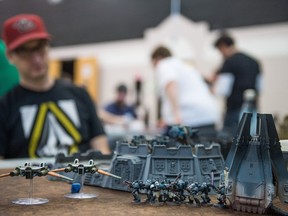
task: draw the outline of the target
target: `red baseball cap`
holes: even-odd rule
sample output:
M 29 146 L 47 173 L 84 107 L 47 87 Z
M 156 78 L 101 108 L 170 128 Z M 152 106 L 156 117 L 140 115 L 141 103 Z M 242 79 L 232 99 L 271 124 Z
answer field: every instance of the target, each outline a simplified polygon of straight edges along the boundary
M 4 22 L 4 28 L 3 26 L 2 36 L 8 50 L 12 51 L 13 50 L 25 43 L 31 40 L 40 39 L 45 39 L 49 40 L 51 39 L 51 35 L 47 32 L 44 24 L 42 20 L 39 16 L 31 14 L 20 14 L 10 18 Z

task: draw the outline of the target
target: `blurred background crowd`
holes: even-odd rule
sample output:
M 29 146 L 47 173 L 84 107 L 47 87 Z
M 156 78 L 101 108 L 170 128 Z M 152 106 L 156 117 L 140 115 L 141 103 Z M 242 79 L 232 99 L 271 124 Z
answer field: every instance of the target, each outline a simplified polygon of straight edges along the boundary
M 2 37 L 0 43 L 0 97 L 5 98 L 6 94 L 23 80 L 23 73 L 19 72 L 19 65 L 13 63 L 13 53 L 16 48 L 9 48 L 4 27 L 4 21 L 17 14 L 35 14 L 42 18 L 51 37 L 42 39 L 49 40 L 48 66 L 47 74 L 54 79 L 77 86 L 87 91 L 103 127 L 103 131 L 107 134 L 110 148 L 115 149 L 115 140 L 122 136 L 145 134 L 149 135 L 164 134 L 171 126 L 179 124 L 191 126 L 205 135 L 215 137 L 220 133 L 233 137 L 242 113 L 246 112 L 273 113 L 280 139 L 288 139 L 288 103 L 285 97 L 287 90 L 288 73 L 286 73 L 288 66 L 288 3 L 284 0 L 264 0 L 231 2 L 227 0 L 214 1 L 186 0 L 133 1 L 129 0 L 116 1 L 104 0 L 97 1 L 57 0 L 38 1 L 2 0 L 0 4 L 0 16 Z M 2 128 L 7 133 L 7 128 Z

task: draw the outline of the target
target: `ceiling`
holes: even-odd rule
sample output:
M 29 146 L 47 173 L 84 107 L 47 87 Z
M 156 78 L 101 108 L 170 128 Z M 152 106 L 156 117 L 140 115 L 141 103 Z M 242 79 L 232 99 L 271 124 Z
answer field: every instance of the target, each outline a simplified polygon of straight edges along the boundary
M 170 8 L 171 0 L 24 0 L 0 0 L 0 14 L 1 32 L 2 30 L 2 23 L 9 17 L 19 13 L 34 13 L 43 17 L 49 31 L 53 36 L 53 41 L 52 46 L 65 46 L 70 45 L 111 41 L 138 38 L 143 37 L 144 30 L 156 26 L 168 16 L 171 12 Z M 210 29 L 224 29 L 233 27 L 237 27 L 258 25 L 284 22 L 288 22 L 288 0 L 243 0 L 239 1 L 223 0 L 174 0 L 181 2 L 180 13 L 193 21 L 206 21 L 209 25 Z

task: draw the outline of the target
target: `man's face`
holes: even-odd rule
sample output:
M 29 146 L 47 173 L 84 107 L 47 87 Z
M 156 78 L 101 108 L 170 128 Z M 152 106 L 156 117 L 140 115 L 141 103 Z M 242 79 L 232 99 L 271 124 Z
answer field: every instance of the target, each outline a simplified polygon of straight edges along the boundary
M 37 81 L 37 80 L 47 76 L 48 74 L 48 41 L 46 40 L 33 40 L 24 44 L 12 51 L 7 51 L 7 55 L 11 63 L 15 65 L 17 68 L 22 78 L 24 79 L 33 81 L 33 80 Z
M 125 102 L 125 100 L 127 93 L 124 91 L 120 91 L 118 92 L 117 93 L 117 102 L 121 102 L 121 103 Z
M 225 45 L 220 45 L 219 47 L 218 45 L 218 49 L 223 56 L 224 58 L 228 58 L 230 55 L 230 47 Z

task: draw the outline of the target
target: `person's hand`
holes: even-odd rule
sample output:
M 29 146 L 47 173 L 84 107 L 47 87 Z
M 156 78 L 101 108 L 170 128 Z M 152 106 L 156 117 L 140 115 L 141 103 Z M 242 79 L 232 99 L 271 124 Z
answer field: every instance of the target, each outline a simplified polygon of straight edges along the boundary
M 182 120 L 180 118 L 176 118 L 175 120 L 175 124 L 178 125 L 182 124 Z
M 179 113 L 177 111 L 174 116 L 174 123 L 175 125 L 182 124 L 182 119 Z
M 134 119 L 132 115 L 128 113 L 126 114 L 124 114 L 123 119 L 123 124 L 126 126 L 130 124 L 133 120 Z
M 157 128 L 165 128 L 166 126 L 165 122 L 161 119 L 157 121 Z

